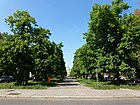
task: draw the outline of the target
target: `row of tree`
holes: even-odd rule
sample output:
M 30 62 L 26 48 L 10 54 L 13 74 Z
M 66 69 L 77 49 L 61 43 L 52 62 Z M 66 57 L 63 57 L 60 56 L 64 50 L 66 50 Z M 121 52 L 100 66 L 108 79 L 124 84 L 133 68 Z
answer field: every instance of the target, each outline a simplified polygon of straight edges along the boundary
M 120 80 L 120 75 L 124 75 L 129 78 L 133 77 L 134 72 L 136 77 L 140 78 L 140 64 L 139 60 L 140 40 L 140 11 L 135 9 L 135 13 L 132 13 L 128 14 L 127 11 L 130 7 L 127 3 L 123 2 L 123 0 L 113 0 L 111 5 L 107 4 L 108 5 L 101 5 L 95 4 L 90 14 L 89 28 L 87 33 L 84 34 L 84 38 L 86 39 L 86 44 L 77 50 L 74 57 L 73 66 L 71 71 L 71 75 L 73 76 L 86 77 L 90 75 L 92 77 L 90 78 L 97 77 L 94 75 L 98 73 L 100 79 L 102 78 L 104 73 L 110 74 L 110 73 L 118 80 Z
M 26 11 L 17 11 L 11 16 L 10 16 L 6 19 L 6 23 L 8 23 L 9 27 L 11 30 L 12 34 L 4 33 L 3 32 L 0 36 L 0 74 L 3 75 L 11 75 L 15 76 L 19 85 L 21 85 L 25 82 L 26 84 L 29 76 L 29 72 L 31 72 L 37 80 L 41 79 L 42 78 L 46 80 L 49 76 L 62 77 L 66 76 L 66 70 L 65 63 L 63 57 L 62 47 L 63 47 L 62 43 L 58 44 L 55 43 L 50 41 L 49 38 L 51 34 L 49 30 L 38 26 L 35 20 L 35 18 L 31 17 L 29 13 Z

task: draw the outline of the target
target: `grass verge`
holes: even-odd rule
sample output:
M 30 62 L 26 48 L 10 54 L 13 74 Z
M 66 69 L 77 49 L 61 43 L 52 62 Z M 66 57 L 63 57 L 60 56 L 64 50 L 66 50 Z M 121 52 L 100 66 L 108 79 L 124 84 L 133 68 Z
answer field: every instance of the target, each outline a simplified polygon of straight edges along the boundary
M 120 82 L 114 81 L 116 82 L 112 81 L 102 81 L 104 82 L 99 81 L 97 85 L 97 83 L 96 80 L 84 79 L 79 79 L 79 82 L 85 85 L 86 86 L 91 87 L 95 89 L 100 89 L 104 90 L 113 89 L 129 89 L 140 90 L 140 84 L 130 84 L 126 82 Z
M 36 81 L 30 80 L 28 81 L 28 85 L 26 86 L 18 86 L 14 85 L 17 84 L 15 82 L 7 83 L 0 83 L 0 89 L 46 89 L 50 87 L 54 86 L 58 84 L 59 81 L 60 83 L 60 79 L 58 79 L 54 78 L 49 84 L 47 81 Z

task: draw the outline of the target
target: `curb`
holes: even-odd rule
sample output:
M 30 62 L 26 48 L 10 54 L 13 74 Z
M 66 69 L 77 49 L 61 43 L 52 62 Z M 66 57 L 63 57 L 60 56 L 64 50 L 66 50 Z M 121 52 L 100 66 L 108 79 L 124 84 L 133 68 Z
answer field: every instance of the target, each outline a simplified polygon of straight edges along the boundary
M 131 97 L 127 96 L 17 96 L 9 95 L 11 96 L 5 95 L 0 95 L 0 98 L 40 98 L 53 99 L 111 99 L 115 98 L 113 99 L 118 98 L 140 98 L 140 96 L 129 96 Z
M 119 98 L 140 98 L 140 96 L 132 96 L 134 97 L 130 96 L 132 97 L 120 96 L 31 96 L 31 98 L 41 98 L 54 99 L 106 99 Z

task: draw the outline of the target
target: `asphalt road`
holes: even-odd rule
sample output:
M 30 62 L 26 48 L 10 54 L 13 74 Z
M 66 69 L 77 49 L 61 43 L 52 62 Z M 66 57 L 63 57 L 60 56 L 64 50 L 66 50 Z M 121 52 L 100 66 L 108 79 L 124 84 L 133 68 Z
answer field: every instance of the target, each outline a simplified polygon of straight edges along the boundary
M 10 99 L 6 98 L 4 99 L 0 99 L 0 105 L 140 105 L 140 99 L 136 98 L 138 99 L 89 99 L 91 100 L 85 99 Z

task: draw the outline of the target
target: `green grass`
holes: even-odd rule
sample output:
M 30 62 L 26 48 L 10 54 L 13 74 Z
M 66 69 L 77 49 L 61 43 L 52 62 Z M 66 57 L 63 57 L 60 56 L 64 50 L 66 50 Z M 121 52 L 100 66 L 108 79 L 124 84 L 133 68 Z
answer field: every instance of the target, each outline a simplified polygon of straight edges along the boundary
M 58 84 L 59 81 L 60 83 L 60 80 L 55 78 L 49 83 L 46 81 L 36 81 L 30 80 L 28 81 L 28 85 L 26 86 L 16 86 L 16 83 L 15 82 L 7 83 L 0 83 L 0 89 L 46 89 L 50 87 L 54 86 Z
M 106 82 L 102 81 L 104 82 L 99 81 L 97 85 L 97 83 L 96 80 L 84 79 L 79 79 L 79 82 L 85 85 L 86 86 L 93 87 L 91 88 L 104 90 L 111 89 L 131 89 L 140 90 L 140 84 L 130 84 L 126 82 L 122 82 L 112 81 L 104 81 Z

